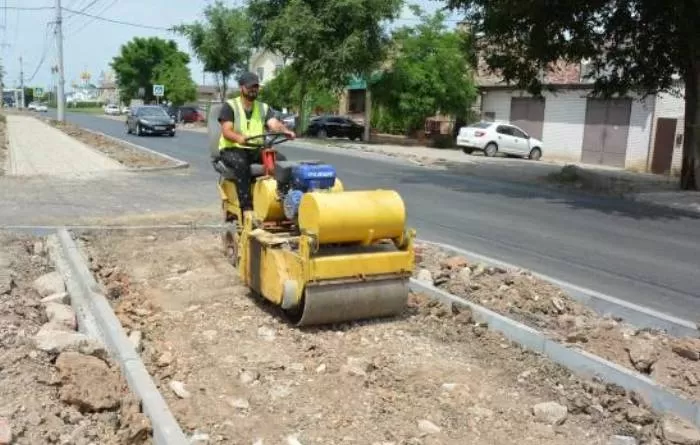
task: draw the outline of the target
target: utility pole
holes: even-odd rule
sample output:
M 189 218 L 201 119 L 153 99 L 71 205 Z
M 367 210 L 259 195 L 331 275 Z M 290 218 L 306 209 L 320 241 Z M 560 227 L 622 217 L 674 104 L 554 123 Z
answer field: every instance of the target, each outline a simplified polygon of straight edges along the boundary
M 21 97 L 21 101 L 18 108 L 23 109 L 25 105 L 24 86 L 23 64 L 23 60 L 22 56 L 19 57 L 20 67 L 20 83 Z
M 64 76 L 63 51 L 62 15 L 61 4 L 61 0 L 56 0 L 56 35 L 58 51 L 58 73 L 59 75 L 57 89 L 57 120 L 63 123 L 65 119 L 64 115 L 65 111 Z

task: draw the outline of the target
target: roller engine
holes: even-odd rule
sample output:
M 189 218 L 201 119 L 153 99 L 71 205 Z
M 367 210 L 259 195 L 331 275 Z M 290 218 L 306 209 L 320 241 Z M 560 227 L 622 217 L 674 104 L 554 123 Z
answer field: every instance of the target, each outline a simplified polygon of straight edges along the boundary
M 281 199 L 283 203 L 283 210 L 286 219 L 293 221 L 297 221 L 299 207 L 304 194 L 311 191 L 330 191 L 334 187 L 336 180 L 336 174 L 335 169 L 331 165 L 312 162 L 307 161 L 296 164 L 283 164 L 279 170 L 279 176 L 276 169 L 276 178 Z

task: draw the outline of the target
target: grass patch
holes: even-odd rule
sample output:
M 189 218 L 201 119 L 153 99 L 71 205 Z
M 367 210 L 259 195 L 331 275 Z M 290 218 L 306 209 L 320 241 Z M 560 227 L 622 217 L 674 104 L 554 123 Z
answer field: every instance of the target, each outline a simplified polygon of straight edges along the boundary
M 103 109 L 99 107 L 95 107 L 77 108 L 66 107 L 66 111 L 79 113 L 90 114 L 102 114 L 104 113 Z

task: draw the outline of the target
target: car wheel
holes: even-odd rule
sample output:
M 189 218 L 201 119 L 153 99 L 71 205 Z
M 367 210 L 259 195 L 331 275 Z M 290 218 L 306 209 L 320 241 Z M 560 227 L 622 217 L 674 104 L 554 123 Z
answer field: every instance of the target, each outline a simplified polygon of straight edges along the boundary
M 534 160 L 537 161 L 541 159 L 542 153 L 541 149 L 540 149 L 536 147 L 531 150 L 528 157 L 529 157 L 530 160 Z
M 498 150 L 497 144 L 493 143 L 489 143 L 485 148 L 484 150 L 485 156 L 491 157 L 495 156 Z
M 174 137 L 175 135 L 175 131 L 173 131 L 168 134 L 170 137 Z
M 325 139 L 328 137 L 327 133 L 325 129 L 319 129 L 317 133 L 317 137 L 322 138 L 320 139 Z
M 471 148 L 464 147 L 463 150 L 463 151 L 465 154 L 469 154 L 469 155 L 473 153 L 474 150 Z
M 136 127 L 136 135 L 138 136 L 142 136 L 143 134 L 140 124 L 137 124 Z
M 131 134 L 132 132 L 129 125 L 127 123 L 126 126 L 126 130 L 127 134 Z

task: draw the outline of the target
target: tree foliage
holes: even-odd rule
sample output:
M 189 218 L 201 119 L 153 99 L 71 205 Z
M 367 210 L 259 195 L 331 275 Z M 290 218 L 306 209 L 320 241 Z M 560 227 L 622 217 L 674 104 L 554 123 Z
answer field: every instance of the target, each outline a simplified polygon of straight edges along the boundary
M 115 73 L 117 84 L 120 89 L 121 98 L 128 103 L 131 99 L 139 97 L 139 89 L 144 88 L 144 101 L 151 102 L 155 99 L 153 95 L 152 86 L 162 81 L 165 87 L 164 100 L 171 100 L 175 103 L 181 103 L 196 98 L 196 87 L 191 77 L 187 66 L 191 57 L 179 50 L 175 41 L 152 37 L 145 38 L 137 37 L 121 46 L 120 54 L 112 59 L 111 66 Z
M 680 0 L 666 3 L 655 0 L 593 0 L 571 1 L 521 0 L 446 0 L 448 8 L 463 10 L 475 33 L 479 35 L 486 62 L 509 82 L 538 94 L 543 90 L 538 76 L 541 70 L 558 61 L 577 63 L 588 58 L 593 68 L 589 78 L 595 79 L 594 94 L 607 97 L 635 92 L 645 95 L 674 91 L 674 78 L 677 74 L 685 85 L 685 131 L 681 185 L 685 188 L 698 188 L 700 180 L 700 57 L 700 34 L 697 30 L 697 24 L 700 20 L 700 5 L 697 0 Z
M 167 100 L 172 101 L 174 105 L 181 105 L 189 101 L 195 100 L 197 96 L 197 87 L 192 79 L 190 70 L 187 65 L 183 63 L 179 57 L 170 57 L 154 68 L 153 75 L 155 84 L 161 84 L 165 86 L 165 96 Z
M 440 113 L 465 118 L 476 98 L 477 93 L 472 68 L 472 61 L 466 46 L 468 42 L 466 34 L 458 31 L 448 30 L 445 24 L 445 14 L 439 11 L 431 15 L 427 15 L 417 7 L 413 7 L 415 13 L 420 19 L 419 25 L 399 28 L 394 34 L 391 55 L 389 61 L 390 66 L 378 82 L 371 86 L 375 102 L 383 107 L 382 116 L 390 122 L 399 122 L 405 132 L 409 132 L 422 128 L 426 118 Z
M 221 1 L 217 0 L 216 2 L 207 6 L 204 10 L 205 22 L 197 21 L 191 24 L 175 25 L 174 30 L 187 38 L 198 59 L 203 63 L 206 72 L 216 73 L 221 83 L 222 97 L 226 97 L 229 77 L 246 69 L 251 53 L 251 31 L 250 22 L 245 9 L 225 6 Z
M 301 80 L 300 91 L 300 103 L 307 98 L 308 83 L 319 88 L 342 91 L 351 75 L 368 76 L 384 58 L 384 48 L 387 38 L 382 27 L 382 21 L 397 18 L 404 0 L 250 0 L 249 12 L 253 26 L 253 45 L 273 51 L 292 60 L 291 64 Z M 306 112 L 306 106 L 299 106 Z M 301 119 L 304 127 L 305 118 Z
M 261 99 L 270 104 L 273 108 L 280 109 L 285 108 L 292 109 L 296 109 L 300 103 L 301 84 L 299 75 L 292 66 L 287 66 L 280 71 L 274 78 L 265 84 L 261 91 Z M 311 110 L 318 113 L 323 113 L 331 111 L 338 107 L 339 99 L 338 94 L 331 90 L 326 88 L 318 87 L 312 84 L 308 84 L 307 91 L 307 101 Z

